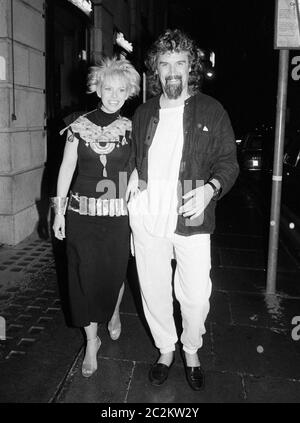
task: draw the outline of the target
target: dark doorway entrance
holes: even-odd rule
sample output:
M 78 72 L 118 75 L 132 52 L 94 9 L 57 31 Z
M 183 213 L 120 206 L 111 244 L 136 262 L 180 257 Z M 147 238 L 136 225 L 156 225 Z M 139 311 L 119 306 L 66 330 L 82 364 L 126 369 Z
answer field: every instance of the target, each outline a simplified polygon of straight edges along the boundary
M 86 105 L 86 87 L 85 83 L 88 64 L 89 52 L 89 31 L 90 21 L 89 17 L 67 0 L 48 0 L 46 3 L 46 50 L 47 72 L 47 110 L 48 118 L 51 119 L 59 115 L 64 115 L 75 110 L 85 109 Z
M 47 114 L 47 159 L 44 178 L 43 191 L 46 197 L 55 195 L 58 172 L 62 159 L 65 141 L 58 133 L 65 126 L 63 118 L 75 111 L 87 110 L 86 78 L 89 62 L 90 18 L 68 0 L 46 0 L 46 92 Z

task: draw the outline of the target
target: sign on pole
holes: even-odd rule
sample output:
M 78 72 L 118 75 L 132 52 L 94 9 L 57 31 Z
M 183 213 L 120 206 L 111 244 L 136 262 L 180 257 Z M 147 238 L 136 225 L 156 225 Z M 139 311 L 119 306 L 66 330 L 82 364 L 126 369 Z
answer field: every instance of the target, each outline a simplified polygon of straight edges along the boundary
M 300 6 L 300 0 L 276 0 L 275 26 L 275 30 L 274 49 L 300 49 L 300 18 L 299 14 Z

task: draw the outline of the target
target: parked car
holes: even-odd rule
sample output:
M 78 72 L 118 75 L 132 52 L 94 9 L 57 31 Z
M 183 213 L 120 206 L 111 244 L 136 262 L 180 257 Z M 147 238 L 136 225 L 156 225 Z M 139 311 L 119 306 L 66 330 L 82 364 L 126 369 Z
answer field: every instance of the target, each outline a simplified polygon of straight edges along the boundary
M 271 134 L 258 132 L 249 132 L 242 138 L 241 142 L 238 146 L 238 158 L 240 166 L 242 170 L 251 171 L 258 171 L 265 170 L 269 171 L 272 167 L 272 149 Z

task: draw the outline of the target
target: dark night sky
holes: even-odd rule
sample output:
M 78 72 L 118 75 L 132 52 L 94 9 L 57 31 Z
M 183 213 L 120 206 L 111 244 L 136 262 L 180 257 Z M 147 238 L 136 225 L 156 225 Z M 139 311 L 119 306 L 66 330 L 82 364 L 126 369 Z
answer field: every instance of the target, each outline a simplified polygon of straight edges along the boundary
M 278 51 L 274 50 L 274 30 L 275 0 L 250 0 L 246 1 L 228 0 L 203 1 L 199 0 L 169 0 L 169 27 L 182 29 L 195 39 L 201 48 L 216 51 L 216 79 L 205 83 L 203 91 L 212 95 L 223 103 L 224 107 L 229 111 L 236 134 L 253 129 L 259 123 L 274 124 L 276 113 L 277 81 L 278 75 Z

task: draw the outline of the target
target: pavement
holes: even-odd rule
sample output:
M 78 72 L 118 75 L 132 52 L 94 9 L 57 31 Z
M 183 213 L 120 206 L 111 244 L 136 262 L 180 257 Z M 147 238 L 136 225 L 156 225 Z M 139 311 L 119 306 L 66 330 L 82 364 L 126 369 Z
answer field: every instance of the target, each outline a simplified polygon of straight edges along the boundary
M 279 247 L 279 252 L 276 295 L 266 295 L 267 230 L 265 217 L 257 206 L 255 200 L 239 179 L 231 192 L 220 201 L 217 210 L 217 229 L 212 238 L 212 275 L 213 289 L 203 346 L 199 353 L 200 360 L 206 372 L 206 386 L 203 392 L 192 391 L 187 384 L 179 348 L 176 352 L 176 360 L 170 372 L 167 382 L 160 387 L 151 386 L 147 376 L 150 366 L 158 357 L 143 315 L 134 258 L 130 259 L 125 293 L 121 307 L 122 332 L 118 342 L 110 339 L 105 324 L 99 328 L 99 335 L 102 341 L 98 356 L 98 370 L 89 380 L 81 377 L 81 366 L 84 352 L 83 337 L 80 329 L 70 327 L 68 317 L 64 244 L 50 239 L 42 240 L 35 234 L 15 247 L 1 246 L 0 251 L 0 317 L 0 326 L 6 323 L 6 334 L 0 342 L 0 403 L 42 403 L 137 404 L 260 403 L 299 403 L 300 397 L 300 266 L 281 241 Z M 174 311 L 179 333 L 180 329 L 179 307 L 175 300 Z

